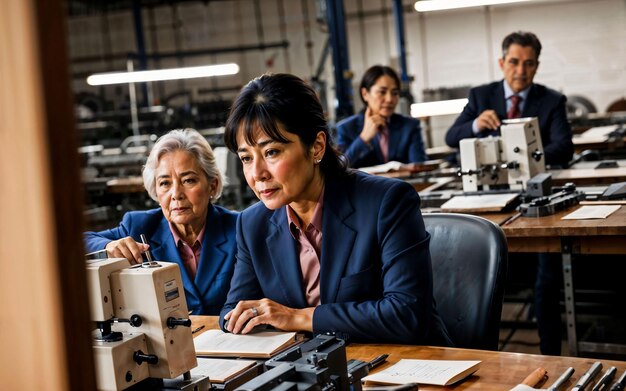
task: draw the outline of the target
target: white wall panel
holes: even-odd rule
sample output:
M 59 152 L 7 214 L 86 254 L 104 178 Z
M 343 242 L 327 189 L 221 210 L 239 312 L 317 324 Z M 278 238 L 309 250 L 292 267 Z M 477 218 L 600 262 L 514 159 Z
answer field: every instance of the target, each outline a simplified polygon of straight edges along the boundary
M 422 89 L 473 86 L 502 78 L 497 62 L 502 38 L 511 31 L 528 29 L 538 35 L 544 47 L 536 80 L 569 95 L 575 94 L 587 97 L 602 111 L 613 101 L 626 94 L 626 0 L 545 0 L 520 4 L 418 14 L 412 10 L 405 13 L 406 48 L 408 73 L 416 79 L 410 88 L 417 101 L 422 101 Z M 289 72 L 308 78 L 316 70 L 327 35 L 326 28 L 316 23 L 317 7 L 315 0 L 307 0 L 313 58 L 309 59 L 301 0 L 283 0 L 287 38 L 290 44 L 287 55 L 280 49 L 219 54 L 185 58 L 184 65 L 194 65 L 236 61 L 241 67 L 240 75 L 212 80 L 188 80 L 181 84 L 187 88 L 196 88 L 241 85 L 264 72 Z M 260 44 L 253 0 L 234 0 L 210 2 L 187 2 L 176 5 L 182 51 Z M 361 107 L 357 89 L 361 75 L 367 67 L 377 63 L 397 66 L 398 52 L 390 0 L 344 0 L 346 13 L 350 60 L 357 109 Z M 72 58 L 105 55 L 107 44 L 103 35 L 102 15 L 74 17 L 69 22 L 69 42 Z M 154 26 L 150 21 L 148 8 L 143 9 L 146 49 L 151 53 L 155 38 L 160 51 L 174 51 L 175 45 L 171 5 L 154 8 Z M 117 11 L 107 14 L 112 53 L 136 51 L 131 11 Z M 279 23 L 278 0 L 261 0 L 261 19 L 264 43 L 277 42 L 283 39 Z M 101 71 L 112 65 L 124 67 L 123 62 L 100 62 L 73 66 L 73 72 Z M 334 78 L 330 61 L 326 59 L 324 77 L 332 103 Z M 177 66 L 176 59 L 164 59 L 158 62 L 150 62 L 151 67 Z M 165 82 L 159 89 L 169 92 L 176 91 L 181 83 Z M 82 80 L 76 80 L 73 85 L 80 90 L 89 89 Z M 403 0 L 404 8 L 412 7 L 413 0 Z M 445 131 L 449 121 L 442 119 L 440 127 Z

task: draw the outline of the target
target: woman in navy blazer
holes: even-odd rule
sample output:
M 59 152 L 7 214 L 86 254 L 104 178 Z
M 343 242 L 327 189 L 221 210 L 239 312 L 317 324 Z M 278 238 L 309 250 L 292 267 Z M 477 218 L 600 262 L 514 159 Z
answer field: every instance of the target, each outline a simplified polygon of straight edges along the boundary
M 142 262 L 142 253 L 149 249 L 156 260 L 174 262 L 179 265 L 188 307 L 193 314 L 216 315 L 224 304 L 233 272 L 236 248 L 235 231 L 237 213 L 212 204 L 221 194 L 223 181 L 215 161 L 212 150 L 207 141 L 193 129 L 173 130 L 159 139 L 152 150 L 143 171 L 144 186 L 152 198 L 160 203 L 161 208 L 145 211 L 127 212 L 118 227 L 100 232 L 85 232 L 84 237 L 86 251 L 91 252 L 106 249 L 108 257 L 123 257 L 134 263 Z M 141 243 L 140 234 L 147 236 L 148 245 Z
M 433 301 L 431 260 L 429 254 L 429 237 L 421 217 L 419 197 L 411 186 L 401 181 L 376 177 L 348 170 L 340 153 L 332 145 L 322 107 L 313 89 L 298 77 L 284 74 L 262 75 L 250 82 L 242 91 L 233 105 L 226 125 L 225 140 L 229 149 L 237 152 L 242 162 L 247 183 L 261 201 L 242 212 L 237 223 L 237 261 L 227 300 L 220 317 L 220 325 L 224 330 L 236 333 L 248 333 L 257 325 L 270 325 L 278 329 L 322 333 L 332 333 L 362 341 L 450 345 L 450 341 Z
M 421 129 L 419 120 L 394 113 L 400 97 L 400 80 L 396 72 L 388 66 L 375 65 L 369 68 L 362 77 L 360 88 L 360 97 L 366 107 L 363 111 L 345 119 L 337 124 L 338 147 L 347 157 L 351 167 L 357 168 L 378 165 L 390 161 L 398 161 L 404 163 L 422 162 L 427 160 L 421 133 Z M 383 137 L 387 139 L 385 148 L 385 143 L 380 144 Z

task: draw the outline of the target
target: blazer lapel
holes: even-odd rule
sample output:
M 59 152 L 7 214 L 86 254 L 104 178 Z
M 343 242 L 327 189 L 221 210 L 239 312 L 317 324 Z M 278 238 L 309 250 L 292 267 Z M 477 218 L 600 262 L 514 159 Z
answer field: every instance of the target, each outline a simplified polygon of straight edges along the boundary
M 496 112 L 499 118 L 503 119 L 507 119 L 506 105 L 504 93 L 504 85 L 503 87 L 504 80 L 503 82 L 498 83 L 496 87 L 493 91 L 490 104 Z
M 199 293 L 193 281 L 190 277 L 177 250 L 177 247 L 170 230 L 169 224 L 165 218 L 163 218 L 161 223 L 153 235 L 149 240 L 151 253 L 156 260 L 176 263 L 179 267 L 182 280 L 187 295 L 194 295 L 197 299 L 201 299 Z
M 222 216 L 210 205 L 207 215 L 207 219 L 205 225 L 205 230 L 202 244 L 201 257 L 195 277 L 195 284 L 201 296 L 204 296 L 215 279 L 225 261 L 227 254 L 221 247 L 227 240 L 226 236 L 222 229 Z
M 522 117 L 531 117 L 536 116 L 539 111 L 542 99 L 542 98 L 537 92 L 534 84 L 533 84 L 527 96 L 527 102 L 525 102 L 524 107 L 522 114 Z
M 349 225 L 349 218 L 355 211 L 353 206 L 349 200 L 350 196 L 337 179 L 329 179 L 326 183 L 324 198 L 323 223 L 323 238 L 320 271 L 320 286 L 321 304 L 335 302 L 340 280 L 344 273 L 345 266 L 349 259 L 356 237 L 356 230 Z
M 286 299 L 286 305 L 295 308 L 303 308 L 308 306 L 305 298 L 304 289 L 302 282 L 302 274 L 298 257 L 296 243 L 289 231 L 285 207 L 281 207 L 275 211 L 270 219 L 269 235 L 266 240 L 267 249 L 275 272 L 277 276 Z

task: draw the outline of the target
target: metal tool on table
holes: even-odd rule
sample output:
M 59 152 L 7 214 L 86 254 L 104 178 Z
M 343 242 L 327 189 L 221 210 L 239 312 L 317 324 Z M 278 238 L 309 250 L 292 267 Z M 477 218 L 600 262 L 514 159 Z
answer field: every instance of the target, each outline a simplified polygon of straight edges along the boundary
M 319 335 L 309 341 L 291 348 L 269 360 L 264 364 L 269 370 L 237 388 L 237 390 L 261 391 L 276 390 L 322 390 L 329 391 L 338 390 L 345 391 L 352 390 L 357 391 L 361 390 L 361 378 L 367 375 L 369 362 L 353 362 L 349 366 L 346 360 L 345 341 L 334 336 L 324 335 Z
M 556 192 L 546 195 L 533 197 L 531 196 L 523 196 L 522 199 L 526 199 L 517 208 L 523 217 L 540 217 L 554 214 L 570 206 L 576 205 L 585 198 L 584 193 L 577 191 L 575 185 L 572 183 L 568 183 L 559 188 L 552 188 L 553 191 L 556 190 Z

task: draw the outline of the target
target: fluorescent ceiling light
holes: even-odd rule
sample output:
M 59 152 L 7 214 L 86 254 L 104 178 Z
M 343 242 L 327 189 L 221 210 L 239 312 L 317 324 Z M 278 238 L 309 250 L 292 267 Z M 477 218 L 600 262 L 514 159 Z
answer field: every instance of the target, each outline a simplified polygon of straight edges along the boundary
M 87 78 L 88 85 L 104 85 L 126 83 L 132 83 L 156 81 L 185 79 L 229 75 L 237 74 L 239 71 L 239 66 L 234 63 L 228 63 L 226 64 L 168 69 L 131 72 L 122 72 L 93 74 Z
M 446 100 L 442 101 L 428 102 L 412 104 L 411 107 L 411 116 L 417 118 L 445 115 L 456 114 L 460 113 L 468 102 L 467 97 L 462 99 Z
M 532 1 L 530 0 L 421 0 L 415 2 L 414 8 L 419 12 L 423 12 L 461 8 L 493 5 L 513 3 Z

